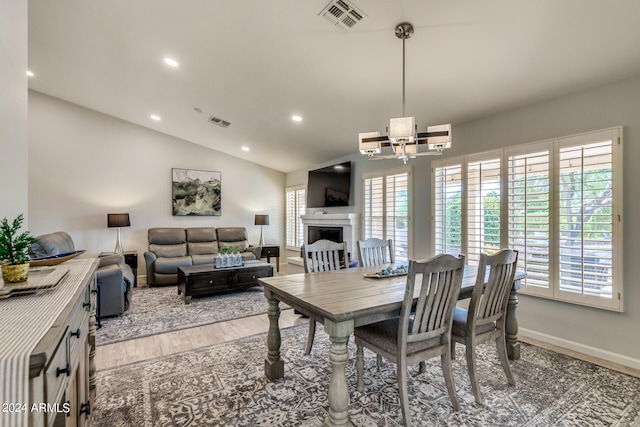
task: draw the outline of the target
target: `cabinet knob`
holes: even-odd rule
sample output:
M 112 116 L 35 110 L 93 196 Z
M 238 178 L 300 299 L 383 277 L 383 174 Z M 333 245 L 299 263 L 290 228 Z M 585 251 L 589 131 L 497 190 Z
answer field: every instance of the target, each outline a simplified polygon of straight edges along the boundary
M 211 280 L 210 279 L 209 284 L 212 284 L 214 282 Z
M 70 336 L 73 337 L 80 338 L 80 336 L 81 332 L 79 328 L 74 332 L 70 332 Z
M 71 372 L 71 365 L 68 363 L 67 363 L 65 368 L 57 368 L 56 371 L 56 377 L 57 377 L 63 374 L 66 374 L 66 376 L 69 376 Z

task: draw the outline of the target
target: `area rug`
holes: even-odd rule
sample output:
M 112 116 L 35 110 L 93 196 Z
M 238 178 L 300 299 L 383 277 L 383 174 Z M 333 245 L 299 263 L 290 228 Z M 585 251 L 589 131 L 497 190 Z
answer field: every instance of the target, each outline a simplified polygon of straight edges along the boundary
M 143 426 L 321 426 L 328 415 L 327 389 L 330 373 L 328 358 L 329 340 L 324 331 L 318 331 L 311 356 L 303 356 L 307 328 L 303 324 L 282 331 L 282 353 L 285 364 L 285 377 L 270 383 L 263 374 L 266 343 L 265 334 L 98 372 L 96 405 L 92 410 L 92 427 Z M 512 363 L 512 371 L 516 379 L 516 386 L 508 386 L 493 345 L 482 345 L 478 353 L 478 372 L 484 404 L 475 404 L 466 370 L 463 346 L 458 346 L 453 368 L 461 409 L 454 413 L 445 386 L 439 358 L 428 360 L 426 373 L 418 374 L 416 366 L 409 369 L 409 391 L 412 420 L 416 426 L 636 426 L 640 425 L 640 379 L 622 374 L 534 346 L 522 344 L 521 359 Z M 401 426 L 402 422 L 394 364 L 385 362 L 380 372 L 376 371 L 374 354 L 365 349 L 365 393 L 356 393 L 355 346 L 350 343 L 347 376 L 351 399 L 349 410 L 351 421 L 358 426 Z
M 97 331 L 97 345 L 103 345 L 136 338 L 189 328 L 202 325 L 265 313 L 267 309 L 267 301 L 264 295 L 262 287 L 257 286 L 238 293 L 231 293 L 200 297 L 193 297 L 190 304 L 185 304 L 183 296 L 178 296 L 176 286 L 167 287 L 146 287 L 134 288 L 130 309 L 121 315 L 102 319 L 102 326 Z M 283 303 L 280 308 L 288 308 Z

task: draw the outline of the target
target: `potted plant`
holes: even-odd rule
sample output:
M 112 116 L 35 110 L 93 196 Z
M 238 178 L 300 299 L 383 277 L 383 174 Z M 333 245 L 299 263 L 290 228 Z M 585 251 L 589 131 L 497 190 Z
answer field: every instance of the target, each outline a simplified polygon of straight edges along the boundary
M 30 235 L 28 230 L 18 235 L 24 219 L 22 213 L 10 224 L 6 217 L 0 222 L 0 261 L 3 262 L 1 267 L 3 280 L 7 283 L 15 283 L 27 280 L 30 256 L 29 253 L 31 245 L 36 242 L 36 239 Z

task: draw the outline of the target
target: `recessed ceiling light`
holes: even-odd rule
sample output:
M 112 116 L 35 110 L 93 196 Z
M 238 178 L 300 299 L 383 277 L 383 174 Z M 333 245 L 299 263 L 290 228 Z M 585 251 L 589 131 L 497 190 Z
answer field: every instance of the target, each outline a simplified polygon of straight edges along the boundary
M 297 115 L 293 115 L 291 118 L 293 121 L 300 122 L 302 121 L 302 117 Z
M 28 70 L 27 69 L 26 74 L 27 76 L 32 77 L 34 76 L 34 73 L 32 71 Z
M 241 148 L 242 150 L 247 152 L 250 151 L 250 148 L 246 146 L 242 146 Z
M 178 65 L 179 65 L 177 61 L 171 58 L 167 57 L 165 57 L 164 60 L 164 62 L 168 65 L 172 67 L 178 67 Z
M 150 117 L 152 120 L 159 121 L 161 120 L 161 117 L 155 114 L 151 114 L 153 115 L 150 115 Z

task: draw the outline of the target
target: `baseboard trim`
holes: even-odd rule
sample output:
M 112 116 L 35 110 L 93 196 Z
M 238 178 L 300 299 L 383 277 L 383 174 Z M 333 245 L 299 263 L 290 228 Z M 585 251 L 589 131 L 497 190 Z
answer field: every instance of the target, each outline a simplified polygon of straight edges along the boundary
M 519 328 L 518 333 L 518 339 L 528 343 L 548 348 L 552 350 L 614 370 L 628 374 L 636 377 L 640 377 L 640 360 L 608 351 L 578 343 L 524 328 Z

